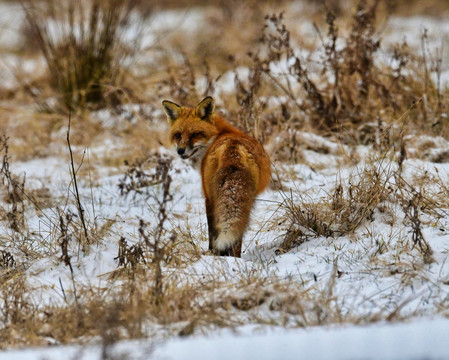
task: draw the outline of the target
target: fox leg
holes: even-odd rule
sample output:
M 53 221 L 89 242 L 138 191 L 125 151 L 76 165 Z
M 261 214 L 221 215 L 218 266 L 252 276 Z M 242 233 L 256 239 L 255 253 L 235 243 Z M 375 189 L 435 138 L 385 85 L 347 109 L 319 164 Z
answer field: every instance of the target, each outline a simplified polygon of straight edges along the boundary
M 243 169 L 227 168 L 219 172 L 219 186 L 217 193 L 217 199 L 215 200 L 214 213 L 215 228 L 218 233 L 213 245 L 214 253 L 219 255 L 240 257 L 241 253 L 242 241 L 244 232 L 248 224 L 256 193 L 255 192 L 254 180 L 252 179 L 251 174 Z
M 217 232 L 215 228 L 214 215 L 214 209 L 213 205 L 210 200 L 206 199 L 205 203 L 206 207 L 206 212 L 208 225 L 209 243 L 209 250 L 213 250 L 214 248 L 214 242 L 217 237 Z

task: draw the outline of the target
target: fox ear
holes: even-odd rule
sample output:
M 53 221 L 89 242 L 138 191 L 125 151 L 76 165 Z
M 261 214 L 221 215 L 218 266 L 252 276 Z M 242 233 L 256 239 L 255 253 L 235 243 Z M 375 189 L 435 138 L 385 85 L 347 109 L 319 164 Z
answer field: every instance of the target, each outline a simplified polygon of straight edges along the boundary
M 182 110 L 182 108 L 178 105 L 170 101 L 166 100 L 165 99 L 162 103 L 165 112 L 170 123 L 171 122 L 172 123 L 180 117 Z
M 210 117 L 209 116 L 213 114 L 214 108 L 214 101 L 212 97 L 208 96 L 207 96 L 197 105 L 196 110 L 197 114 L 202 120 L 206 120 Z

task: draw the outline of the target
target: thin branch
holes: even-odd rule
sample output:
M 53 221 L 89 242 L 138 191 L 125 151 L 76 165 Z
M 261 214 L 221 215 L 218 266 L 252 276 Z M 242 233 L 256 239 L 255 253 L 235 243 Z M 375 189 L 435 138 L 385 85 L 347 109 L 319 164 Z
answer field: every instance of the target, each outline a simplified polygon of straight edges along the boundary
M 69 117 L 67 135 L 67 142 L 70 155 L 71 164 L 72 178 L 74 184 L 75 192 L 75 196 L 77 203 L 77 207 L 79 216 L 81 220 L 87 244 L 90 244 L 87 228 L 84 217 L 84 210 L 81 204 L 79 192 L 77 182 L 76 173 L 74 165 L 73 155 L 70 142 L 70 138 L 71 116 L 71 112 L 69 112 Z

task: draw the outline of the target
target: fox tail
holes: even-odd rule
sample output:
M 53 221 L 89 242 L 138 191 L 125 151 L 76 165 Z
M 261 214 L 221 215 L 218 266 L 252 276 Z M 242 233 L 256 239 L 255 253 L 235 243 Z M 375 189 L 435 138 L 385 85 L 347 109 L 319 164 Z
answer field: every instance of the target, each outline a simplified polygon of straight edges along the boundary
M 223 175 L 216 203 L 214 218 L 216 219 L 215 226 L 217 237 L 214 242 L 214 250 L 219 255 L 224 255 L 240 257 L 241 251 L 243 234 L 249 222 L 250 214 L 256 195 L 254 180 L 248 170 L 243 169 L 235 170 L 231 172 L 227 172 L 226 176 Z

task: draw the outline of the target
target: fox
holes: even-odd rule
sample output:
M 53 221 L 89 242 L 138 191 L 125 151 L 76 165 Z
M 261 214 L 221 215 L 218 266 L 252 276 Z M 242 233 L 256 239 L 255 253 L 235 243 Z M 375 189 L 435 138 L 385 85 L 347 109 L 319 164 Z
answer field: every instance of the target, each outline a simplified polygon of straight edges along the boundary
M 271 165 L 269 157 L 260 142 L 231 125 L 224 119 L 214 112 L 215 107 L 213 98 L 207 95 L 195 108 L 183 107 L 169 100 L 164 100 L 162 104 L 169 123 L 169 141 L 176 146 L 177 154 L 183 159 L 190 159 L 199 163 L 202 182 L 202 190 L 205 201 L 209 240 L 209 250 L 215 255 L 241 257 L 242 242 L 244 233 L 249 223 L 250 216 L 256 197 L 267 188 L 271 177 Z

